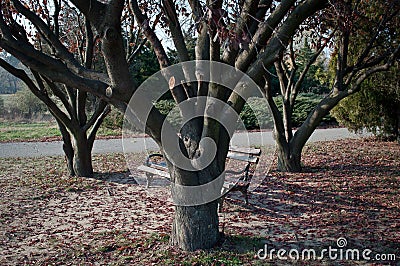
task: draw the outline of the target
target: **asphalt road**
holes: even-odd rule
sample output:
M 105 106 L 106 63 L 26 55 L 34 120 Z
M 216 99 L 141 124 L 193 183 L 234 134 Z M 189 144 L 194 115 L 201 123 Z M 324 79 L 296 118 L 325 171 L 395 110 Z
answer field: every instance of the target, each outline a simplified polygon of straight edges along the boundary
M 0 158 L 25 157 L 33 157 L 54 156 L 63 155 L 62 145 L 62 141 L 54 141 L 52 142 L 30 142 L 8 143 L 0 143 Z M 96 140 L 94 144 L 93 154 L 111 153 L 127 151 L 132 152 L 141 152 L 145 150 L 159 150 L 156 144 L 151 138 L 135 138 L 133 139 L 124 139 Z M 274 143 L 271 132 L 255 132 L 247 134 L 243 133 L 236 133 L 232 140 L 232 145 L 242 146 L 245 145 L 273 145 Z M 309 140 L 309 142 L 322 141 L 330 141 L 339 139 L 354 138 L 359 138 L 367 135 L 354 134 L 343 128 L 333 128 L 331 129 L 317 129 L 313 134 Z

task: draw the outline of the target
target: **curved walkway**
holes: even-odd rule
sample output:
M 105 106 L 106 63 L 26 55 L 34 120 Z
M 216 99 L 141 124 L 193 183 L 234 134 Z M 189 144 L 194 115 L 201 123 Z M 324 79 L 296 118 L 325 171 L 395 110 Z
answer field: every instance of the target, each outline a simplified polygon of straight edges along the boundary
M 0 143 L 0 158 L 25 157 L 32 157 L 55 156 L 63 155 L 62 145 L 62 141 L 54 141 L 52 142 L 30 142 L 8 143 Z M 309 142 L 322 141 L 330 141 L 339 139 L 354 138 L 358 138 L 368 136 L 368 134 L 355 134 L 350 132 L 344 128 L 332 128 L 330 129 L 317 129 L 313 134 L 309 140 Z M 234 135 L 232 142 L 236 145 L 246 145 L 249 141 L 251 145 L 269 145 L 274 143 L 272 132 L 259 132 L 249 133 L 249 138 L 247 138 L 246 133 L 241 133 L 239 132 Z M 122 139 L 111 139 L 107 140 L 96 140 L 94 144 L 93 154 L 101 154 L 108 153 L 123 152 Z M 127 149 L 131 152 L 143 152 L 146 148 L 157 150 L 157 145 L 151 138 L 135 138 L 125 142 L 130 145 L 125 145 L 125 150 Z

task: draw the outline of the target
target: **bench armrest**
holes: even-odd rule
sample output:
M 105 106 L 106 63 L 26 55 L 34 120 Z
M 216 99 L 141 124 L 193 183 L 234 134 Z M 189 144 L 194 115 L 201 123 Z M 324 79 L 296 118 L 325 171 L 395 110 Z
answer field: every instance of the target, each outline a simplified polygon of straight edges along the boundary
M 164 156 L 162 154 L 158 153 L 153 153 L 155 154 L 151 154 L 146 158 L 145 165 L 147 165 L 148 166 L 152 164 L 151 162 L 150 162 L 152 158 L 157 157 L 161 158 L 159 159 L 164 159 Z

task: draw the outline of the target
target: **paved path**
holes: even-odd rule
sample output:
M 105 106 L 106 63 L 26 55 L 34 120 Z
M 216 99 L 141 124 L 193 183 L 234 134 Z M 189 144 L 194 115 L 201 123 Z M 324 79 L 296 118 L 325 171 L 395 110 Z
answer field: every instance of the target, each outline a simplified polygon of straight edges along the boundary
M 0 158 L 21 157 L 38 157 L 63 155 L 62 146 L 62 141 L 55 141 L 53 142 L 32 142 L 10 143 L 0 143 Z M 100 140 L 95 140 L 93 151 L 94 154 L 103 153 L 123 152 L 123 146 L 125 151 L 136 152 L 141 152 L 146 148 L 156 150 L 158 149 L 156 144 L 151 138 L 136 138 L 132 139 L 124 140 L 124 146 L 122 143 L 122 139 Z M 366 136 L 366 134 L 360 135 L 351 133 L 346 128 L 335 128 L 331 129 L 317 129 L 310 138 L 309 142 L 322 141 L 327 141 L 348 138 L 359 138 L 362 136 Z M 258 132 L 249 134 L 248 138 L 246 133 L 236 133 L 233 138 L 232 143 L 235 145 L 245 145 L 248 143 L 251 145 L 269 145 L 274 144 L 271 132 Z

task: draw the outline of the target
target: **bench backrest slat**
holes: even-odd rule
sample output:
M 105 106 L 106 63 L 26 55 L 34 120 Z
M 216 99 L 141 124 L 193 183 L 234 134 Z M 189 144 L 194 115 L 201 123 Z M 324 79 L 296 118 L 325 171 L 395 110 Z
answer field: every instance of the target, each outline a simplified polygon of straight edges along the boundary
M 227 158 L 246 162 L 253 163 L 257 163 L 259 159 L 259 157 L 261 153 L 261 149 L 246 148 L 242 148 L 230 147 L 229 151 L 227 155 Z M 168 169 L 165 163 L 160 164 L 152 162 L 148 162 L 148 166 L 164 171 L 168 171 Z

